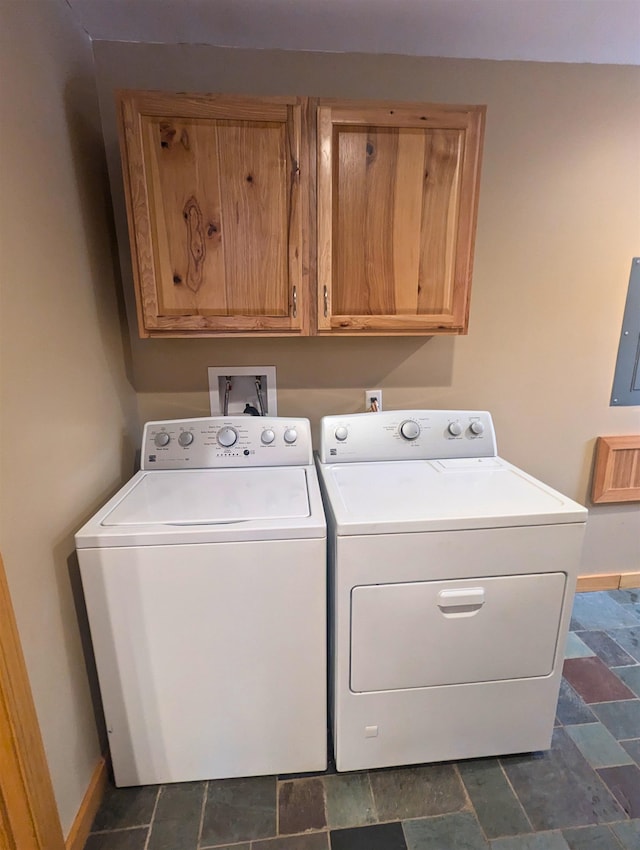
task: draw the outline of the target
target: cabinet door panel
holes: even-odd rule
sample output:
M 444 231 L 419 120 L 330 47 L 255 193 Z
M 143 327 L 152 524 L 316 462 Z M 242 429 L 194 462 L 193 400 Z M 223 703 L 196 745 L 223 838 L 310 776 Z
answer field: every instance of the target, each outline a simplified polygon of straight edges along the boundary
M 318 102 L 318 323 L 321 333 L 405 333 L 464 332 L 466 328 L 477 201 L 480 150 L 484 107 L 440 107 L 427 105 L 355 104 L 333 101 Z
M 418 305 L 419 292 L 416 284 L 420 271 L 420 250 L 423 197 L 422 188 L 422 176 L 425 148 L 423 133 L 417 130 L 406 130 L 398 133 L 398 156 L 396 168 L 395 194 L 393 212 L 393 277 L 395 289 L 395 303 L 389 312 L 399 315 L 415 315 L 419 312 Z
M 394 199 L 394 164 L 397 159 L 398 131 L 394 129 L 344 127 L 334 132 L 334 146 L 338 163 L 336 205 L 337 224 L 334 243 L 334 266 L 336 278 L 343 284 L 335 290 L 335 309 L 340 313 L 386 314 L 394 308 L 394 293 L 392 219 Z
M 287 183 L 284 125 L 270 124 L 258 127 L 247 124 L 237 125 L 226 122 L 217 128 L 220 141 L 220 182 L 222 189 L 222 225 L 227 247 L 226 262 L 227 302 L 231 313 L 245 312 L 250 315 L 288 316 L 286 247 L 287 243 L 287 216 L 285 190 Z
M 121 143 L 141 335 L 169 335 L 261 333 L 274 334 L 309 333 L 308 264 L 304 262 L 303 250 L 308 250 L 302 211 L 309 208 L 300 195 L 309 192 L 307 148 L 302 139 L 303 98 L 247 98 L 204 95 L 165 95 L 158 93 L 121 92 Z
M 461 157 L 464 141 L 462 132 L 457 130 L 436 130 L 425 133 L 425 154 L 423 164 L 423 201 L 421 217 L 420 262 L 417 312 L 423 314 L 453 314 L 454 279 L 457 241 L 457 223 L 460 212 L 460 201 Z
M 215 126 L 203 121 L 178 121 L 167 118 L 152 118 L 144 121 L 145 160 L 148 165 L 148 180 L 151 236 L 155 262 L 159 313 L 163 315 L 220 314 L 228 313 L 225 287 L 218 284 L 225 279 L 224 243 L 220 237 L 221 211 L 217 135 Z

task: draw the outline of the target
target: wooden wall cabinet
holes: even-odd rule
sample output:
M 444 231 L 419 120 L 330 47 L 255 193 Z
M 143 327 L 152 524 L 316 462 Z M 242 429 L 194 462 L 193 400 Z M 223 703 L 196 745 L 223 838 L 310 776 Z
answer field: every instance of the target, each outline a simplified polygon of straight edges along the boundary
M 407 335 L 466 332 L 485 107 L 357 102 L 286 97 L 263 98 L 135 92 L 118 93 L 121 147 L 140 336 L 329 335 Z
M 300 176 L 308 173 L 308 152 L 303 138 L 304 98 L 257 98 L 119 91 L 118 96 L 121 147 L 140 336 L 247 335 L 292 335 L 309 333 L 309 297 L 308 264 L 305 260 L 309 180 Z
M 320 333 L 412 334 L 465 333 L 467 329 L 485 107 L 324 101 L 318 105 L 318 329 Z

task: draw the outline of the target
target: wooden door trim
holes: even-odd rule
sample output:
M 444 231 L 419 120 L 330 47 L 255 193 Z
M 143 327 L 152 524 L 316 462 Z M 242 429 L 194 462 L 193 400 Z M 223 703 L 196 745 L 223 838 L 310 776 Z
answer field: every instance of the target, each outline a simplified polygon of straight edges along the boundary
M 3 564 L 0 555 L 0 836 L 9 850 L 66 850 L 47 762 L 23 655 Z
M 101 757 L 94 770 L 85 795 L 66 839 L 65 850 L 83 850 L 88 837 L 96 814 L 102 801 L 107 787 L 109 774 L 109 760 L 105 757 Z

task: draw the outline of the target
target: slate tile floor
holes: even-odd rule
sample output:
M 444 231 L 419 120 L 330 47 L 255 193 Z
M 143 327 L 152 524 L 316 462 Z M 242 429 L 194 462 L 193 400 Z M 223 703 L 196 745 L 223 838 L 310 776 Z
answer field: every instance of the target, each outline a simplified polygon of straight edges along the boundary
M 124 789 L 109 788 L 84 850 L 385 850 L 640 850 L 640 590 L 581 594 L 576 596 L 552 748 L 548 752 L 337 775 L 331 767 L 325 774 L 296 777 L 260 777 Z

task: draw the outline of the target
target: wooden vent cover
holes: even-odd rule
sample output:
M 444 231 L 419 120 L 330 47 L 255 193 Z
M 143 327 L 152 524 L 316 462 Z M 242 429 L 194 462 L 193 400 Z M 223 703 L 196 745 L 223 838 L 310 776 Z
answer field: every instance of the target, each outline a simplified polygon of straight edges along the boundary
M 595 466 L 591 498 L 593 503 L 640 501 L 640 435 L 633 436 L 617 436 L 599 437 L 596 446 Z

